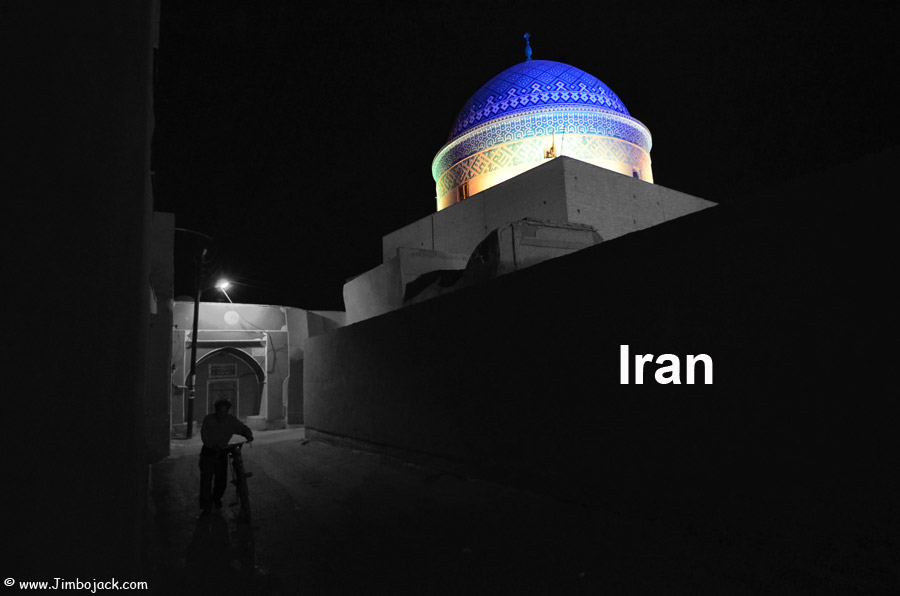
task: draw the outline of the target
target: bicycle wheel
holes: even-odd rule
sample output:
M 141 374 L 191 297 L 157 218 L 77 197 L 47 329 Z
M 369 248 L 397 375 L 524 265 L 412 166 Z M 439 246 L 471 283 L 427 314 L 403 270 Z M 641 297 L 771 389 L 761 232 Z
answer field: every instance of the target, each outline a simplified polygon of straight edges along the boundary
M 251 511 L 249 497 L 249 491 L 246 479 L 248 475 L 243 468 L 242 459 L 239 455 L 232 458 L 232 470 L 233 480 L 236 490 L 240 507 L 240 517 L 249 524 L 251 518 Z
M 249 497 L 249 491 L 245 476 L 241 477 L 238 487 L 238 492 L 241 508 L 241 514 L 244 520 L 249 524 L 251 520 L 251 509 Z

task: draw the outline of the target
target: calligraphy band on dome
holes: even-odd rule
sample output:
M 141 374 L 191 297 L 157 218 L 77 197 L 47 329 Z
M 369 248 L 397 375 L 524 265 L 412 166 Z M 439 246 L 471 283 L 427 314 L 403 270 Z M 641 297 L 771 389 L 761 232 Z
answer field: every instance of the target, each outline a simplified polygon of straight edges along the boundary
M 517 139 L 552 134 L 563 135 L 573 133 L 591 134 L 616 138 L 635 145 L 649 153 L 652 145 L 652 138 L 648 129 L 637 120 L 603 110 L 571 109 L 566 106 L 555 106 L 508 116 L 475 128 L 447 144 L 440 150 L 433 163 L 432 172 L 435 179 L 456 163 L 487 148 Z

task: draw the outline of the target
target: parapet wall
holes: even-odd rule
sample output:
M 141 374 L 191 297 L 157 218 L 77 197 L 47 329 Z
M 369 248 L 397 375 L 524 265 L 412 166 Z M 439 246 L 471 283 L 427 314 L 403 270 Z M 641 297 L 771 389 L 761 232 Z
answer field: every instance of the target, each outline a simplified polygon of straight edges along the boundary
M 592 226 L 606 241 L 637 230 L 645 229 L 712 206 L 712 202 L 615 172 L 568 157 L 559 157 L 520 175 L 410 224 L 383 237 L 383 258 L 385 262 L 396 255 L 398 248 L 405 247 L 465 254 L 469 255 L 491 230 L 524 218 L 531 218 L 549 222 L 586 224 Z

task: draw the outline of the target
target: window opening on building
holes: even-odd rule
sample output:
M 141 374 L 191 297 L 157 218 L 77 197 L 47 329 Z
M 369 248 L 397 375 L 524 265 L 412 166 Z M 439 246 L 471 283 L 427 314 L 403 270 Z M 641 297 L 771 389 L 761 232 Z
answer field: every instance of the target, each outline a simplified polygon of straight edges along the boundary
M 545 159 L 549 158 L 553 158 L 557 157 L 557 150 L 555 144 L 555 132 L 551 132 L 551 137 L 552 141 L 549 150 L 545 151 L 544 157 Z
M 207 390 L 208 412 L 214 412 L 214 403 L 220 399 L 227 399 L 232 405 L 231 413 L 237 416 L 240 410 L 238 378 L 224 379 L 208 380 L 207 385 Z
M 464 183 L 457 187 L 457 202 L 461 201 L 469 197 L 468 183 L 464 181 Z

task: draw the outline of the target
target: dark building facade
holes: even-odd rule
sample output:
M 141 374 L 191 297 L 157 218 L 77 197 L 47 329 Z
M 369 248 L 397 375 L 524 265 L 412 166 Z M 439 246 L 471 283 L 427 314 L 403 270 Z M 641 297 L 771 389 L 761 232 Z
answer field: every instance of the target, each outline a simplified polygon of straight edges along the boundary
M 9 204 L 6 253 L 13 264 L 17 301 L 40 321 L 37 333 L 22 315 L 12 322 L 22 339 L 11 363 L 20 381 L 9 394 L 18 396 L 11 419 L 30 420 L 6 453 L 13 474 L 5 474 L 7 512 L 10 577 L 18 579 L 96 578 L 140 572 L 150 455 L 145 436 L 152 296 L 150 250 L 153 203 L 151 189 L 150 151 L 153 128 L 152 80 L 158 6 L 155 0 L 125 2 L 97 0 L 85 3 L 18 2 L 4 5 L 2 20 L 5 66 L 3 199 Z M 46 360 L 34 356 L 48 351 L 48 338 L 58 332 L 70 338 Z
M 892 444 L 893 392 L 888 390 L 884 333 L 897 325 L 884 285 L 893 254 L 885 224 L 863 230 L 846 221 L 848 205 L 887 192 L 885 181 L 857 174 L 870 164 L 880 171 L 898 160 L 894 151 L 800 180 L 741 204 L 720 206 L 616 239 L 417 304 L 344 327 L 307 342 L 305 362 L 305 419 L 308 436 L 390 453 L 460 473 L 497 479 L 624 515 L 672 520 L 751 540 L 813 566 L 860 554 L 860 544 L 891 540 L 900 525 L 896 507 L 898 455 Z M 649 372 L 642 385 L 620 382 L 620 345 L 640 354 L 710 355 L 715 367 L 711 385 L 658 384 Z

